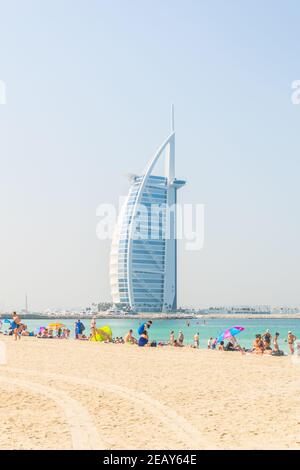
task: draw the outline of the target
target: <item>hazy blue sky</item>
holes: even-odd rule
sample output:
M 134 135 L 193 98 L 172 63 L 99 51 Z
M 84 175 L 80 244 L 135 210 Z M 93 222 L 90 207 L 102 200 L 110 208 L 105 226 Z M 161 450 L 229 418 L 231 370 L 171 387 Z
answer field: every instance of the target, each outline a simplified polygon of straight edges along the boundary
M 299 280 L 300 272 L 299 172 L 300 168 L 300 106 L 291 105 L 291 82 L 300 78 L 300 5 L 298 1 L 254 0 L 241 1 L 141 0 L 35 0 L 0 0 L 0 79 L 7 83 L 7 105 L 0 105 L 0 308 L 22 307 L 27 290 L 31 308 L 79 306 L 98 300 L 110 300 L 108 272 L 109 242 L 100 242 L 96 236 L 96 207 L 103 202 L 117 202 L 119 195 L 126 195 L 128 182 L 124 175 L 129 172 L 142 172 L 148 159 L 170 131 L 170 103 L 176 106 L 177 177 L 186 179 L 188 183 L 178 196 L 181 202 L 205 203 L 205 246 L 201 252 L 186 252 L 182 243 L 179 249 L 179 303 L 187 305 L 254 304 L 300 304 Z

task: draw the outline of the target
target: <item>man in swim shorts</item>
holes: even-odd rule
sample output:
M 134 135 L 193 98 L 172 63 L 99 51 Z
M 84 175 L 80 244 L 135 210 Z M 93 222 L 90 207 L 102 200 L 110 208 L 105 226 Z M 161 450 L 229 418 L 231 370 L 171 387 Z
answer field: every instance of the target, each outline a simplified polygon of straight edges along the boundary
M 194 336 L 194 346 L 195 348 L 199 348 L 199 333 L 196 333 Z
M 16 312 L 13 312 L 13 315 L 11 324 L 11 328 L 15 338 L 13 339 L 17 340 L 17 338 L 21 339 L 21 335 L 19 335 L 20 330 L 21 326 L 21 320 L 19 316 L 18 316 Z
M 178 336 L 177 341 L 180 346 L 183 346 L 184 336 L 182 331 L 179 331 L 179 332 Z

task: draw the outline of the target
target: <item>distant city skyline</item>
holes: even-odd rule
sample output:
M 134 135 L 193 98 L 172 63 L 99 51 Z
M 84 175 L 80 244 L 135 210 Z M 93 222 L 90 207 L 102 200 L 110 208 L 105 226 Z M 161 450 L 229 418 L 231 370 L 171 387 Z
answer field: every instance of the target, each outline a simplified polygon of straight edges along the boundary
M 0 82 L 5 85 L 5 100 L 0 107 L 0 309 L 24 307 L 26 292 L 30 309 L 37 310 L 88 305 L 99 300 L 110 301 L 109 268 L 110 240 L 101 241 L 96 237 L 97 208 L 102 202 L 117 205 L 119 196 L 128 194 L 127 172 L 142 174 L 145 164 L 169 130 L 168 112 L 171 102 L 176 106 L 176 132 L 177 174 L 189 183 L 180 194 L 181 203 L 205 204 L 204 247 L 199 251 L 187 251 L 183 242 L 178 241 L 178 305 L 200 306 L 223 305 L 300 305 L 299 287 L 300 269 L 299 173 L 300 169 L 300 106 L 292 100 L 300 74 L 297 44 L 299 34 L 300 4 L 294 0 L 280 1 L 173 1 L 80 0 L 26 1 L 12 0 L 1 5 L 0 56 Z

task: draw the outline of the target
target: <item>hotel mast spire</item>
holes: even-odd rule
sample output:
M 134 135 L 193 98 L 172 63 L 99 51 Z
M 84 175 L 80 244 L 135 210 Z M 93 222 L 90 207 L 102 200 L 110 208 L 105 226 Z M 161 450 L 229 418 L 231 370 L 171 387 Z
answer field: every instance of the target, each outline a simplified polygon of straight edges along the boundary
M 175 130 L 174 112 L 174 104 L 172 104 L 171 107 L 171 131 L 174 132 Z

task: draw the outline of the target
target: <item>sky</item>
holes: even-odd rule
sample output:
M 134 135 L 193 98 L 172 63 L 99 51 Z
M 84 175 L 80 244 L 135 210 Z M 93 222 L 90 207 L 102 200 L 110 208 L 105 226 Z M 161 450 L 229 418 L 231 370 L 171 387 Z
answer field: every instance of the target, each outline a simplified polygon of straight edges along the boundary
M 266 304 L 275 305 L 300 305 L 299 281 L 300 271 L 299 171 L 300 167 L 300 106 L 291 103 L 292 81 L 300 79 L 299 53 L 300 45 L 300 5 L 298 1 L 258 0 L 88 0 L 0 0 L 0 80 L 6 84 L 6 104 L 0 104 L 0 309 L 23 308 L 27 291 L 30 309 L 85 307 L 92 302 L 110 301 L 109 272 L 110 241 L 96 238 L 97 208 L 102 203 L 118 204 L 119 196 L 126 196 L 129 186 L 127 173 L 142 174 L 147 162 L 170 131 L 170 105 L 175 103 L 176 157 L 176 176 L 188 181 L 177 197 L 181 203 L 205 204 L 204 245 L 201 251 L 188 251 L 183 240 L 178 244 L 178 301 L 180 305 L 191 306 Z

